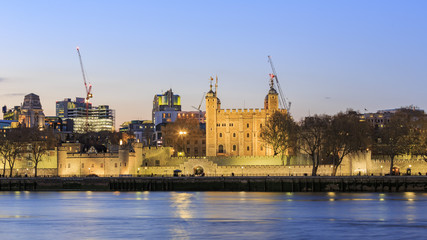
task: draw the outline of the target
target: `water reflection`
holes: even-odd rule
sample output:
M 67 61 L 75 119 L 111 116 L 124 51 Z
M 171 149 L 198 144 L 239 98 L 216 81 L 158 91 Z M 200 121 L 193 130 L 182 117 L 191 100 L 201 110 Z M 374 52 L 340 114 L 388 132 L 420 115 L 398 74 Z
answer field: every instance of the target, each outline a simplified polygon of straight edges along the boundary
M 402 236 L 415 239 L 424 239 L 427 222 L 427 193 L 263 193 L 241 192 L 0 192 L 0 231 L 3 239 L 29 238 L 34 239 L 73 239 L 183 239 L 281 239 L 285 238 L 302 239 L 361 239 L 370 238 L 383 239 L 392 236 Z

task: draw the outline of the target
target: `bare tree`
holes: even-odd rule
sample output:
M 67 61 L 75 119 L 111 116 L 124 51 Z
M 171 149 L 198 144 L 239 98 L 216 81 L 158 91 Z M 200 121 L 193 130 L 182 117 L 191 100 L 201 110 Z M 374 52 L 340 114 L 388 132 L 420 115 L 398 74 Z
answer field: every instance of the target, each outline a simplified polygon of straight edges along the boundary
M 337 170 L 345 156 L 356 153 L 362 150 L 366 150 L 369 146 L 370 126 L 365 122 L 361 122 L 358 114 L 353 111 L 348 111 L 345 113 L 341 112 L 333 116 L 328 126 L 326 134 L 326 138 L 323 149 L 326 157 L 331 158 L 333 165 L 332 176 L 336 176 Z
M 13 146 L 13 145 L 12 141 L 8 139 L 6 133 L 2 133 L 1 135 L 0 133 L 0 150 L 1 162 L 3 165 L 3 170 L 2 177 L 5 177 L 6 171 L 6 165 L 8 161 L 7 160 L 11 153 Z
M 175 151 L 174 154 L 175 155 L 177 151 L 184 152 L 185 155 L 190 153 L 186 153 L 187 141 L 191 141 L 204 139 L 205 134 L 203 130 L 200 129 L 200 125 L 198 120 L 194 118 L 189 118 L 187 119 L 177 119 L 175 122 L 166 124 L 162 129 L 163 145 L 173 147 Z
M 374 136 L 373 152 L 376 154 L 381 154 L 386 155 L 390 157 L 390 175 L 395 174 L 394 169 L 394 160 L 396 156 L 404 154 L 409 154 L 412 146 L 416 143 L 414 136 L 411 132 L 411 117 L 407 113 L 403 112 L 397 112 L 391 117 L 389 122 L 382 128 L 377 129 Z
M 322 148 L 326 139 L 326 134 L 327 128 L 331 118 L 327 115 L 316 115 L 312 117 L 306 117 L 300 124 L 300 128 L 298 138 L 298 145 L 300 150 L 310 156 L 313 165 L 312 172 L 312 176 L 316 176 L 318 167 L 320 163 L 321 159 Z
M 13 169 L 17 160 L 23 153 L 25 148 L 24 137 L 21 129 L 11 129 L 6 133 L 0 136 L 0 154 L 4 157 L 3 164 L 4 164 L 3 177 L 5 174 L 5 168 L 7 162 L 10 170 L 9 176 L 12 177 L 13 173 Z
M 268 119 L 261 131 L 261 136 L 265 143 L 267 145 L 271 146 L 273 150 L 275 156 L 280 153 L 282 157 L 282 161 L 285 154 L 289 155 L 295 153 L 295 150 L 297 142 L 297 126 L 294 120 L 289 114 L 277 111 Z
M 40 130 L 37 128 L 29 128 L 25 130 L 25 135 L 28 142 L 30 154 L 28 158 L 34 165 L 35 173 L 34 177 L 37 177 L 38 164 L 43 161 L 43 156 L 48 154 L 49 150 L 53 149 L 58 141 L 53 131 L 48 129 L 44 130 Z

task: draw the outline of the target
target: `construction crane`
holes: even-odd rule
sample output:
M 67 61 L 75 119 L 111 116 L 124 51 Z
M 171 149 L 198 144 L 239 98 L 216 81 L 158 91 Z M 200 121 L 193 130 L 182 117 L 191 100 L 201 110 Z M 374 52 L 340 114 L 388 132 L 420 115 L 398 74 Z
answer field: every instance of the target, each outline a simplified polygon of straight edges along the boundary
M 86 119 L 84 128 L 84 132 L 88 132 L 89 128 L 89 119 L 88 115 L 89 103 L 89 99 L 93 97 L 92 90 L 92 86 L 89 82 L 89 84 L 87 84 L 85 71 L 84 69 L 82 60 L 81 55 L 79 49 L 79 47 L 77 47 L 78 57 L 79 55 L 80 64 L 84 82 L 84 84 L 86 92 L 86 101 L 85 99 L 86 107 Z
M 194 106 L 192 106 L 193 108 L 199 111 L 199 124 L 201 121 L 201 119 L 202 115 L 201 117 L 202 111 L 200 110 L 201 108 L 201 106 L 203 102 L 206 92 L 204 92 L 200 103 L 197 108 Z
M 271 56 L 268 56 L 268 60 L 271 66 L 273 74 L 270 74 L 270 77 L 273 79 L 275 79 L 276 83 L 279 93 L 279 102 L 281 106 L 289 112 L 291 104 L 289 101 L 289 104 L 288 104 L 284 95 L 277 77 L 277 73 L 276 72 L 272 61 Z

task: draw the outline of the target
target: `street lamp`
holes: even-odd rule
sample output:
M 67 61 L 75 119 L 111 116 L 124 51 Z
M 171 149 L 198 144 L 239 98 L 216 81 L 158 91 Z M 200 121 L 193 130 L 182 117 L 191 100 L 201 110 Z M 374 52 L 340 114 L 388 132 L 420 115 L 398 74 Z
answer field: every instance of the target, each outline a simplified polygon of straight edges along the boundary
M 188 133 L 185 131 L 179 131 L 179 136 L 181 137 L 182 143 L 182 152 L 185 157 L 185 151 L 184 136 Z
M 381 166 L 381 177 L 383 174 L 383 166 L 381 164 L 380 168 Z
M 147 177 L 147 167 L 145 167 L 145 174 Z
M 291 176 L 291 167 L 290 166 L 288 167 L 289 171 L 289 176 Z
M 242 171 L 242 177 L 243 175 L 243 171 L 244 167 L 243 166 L 241 167 Z

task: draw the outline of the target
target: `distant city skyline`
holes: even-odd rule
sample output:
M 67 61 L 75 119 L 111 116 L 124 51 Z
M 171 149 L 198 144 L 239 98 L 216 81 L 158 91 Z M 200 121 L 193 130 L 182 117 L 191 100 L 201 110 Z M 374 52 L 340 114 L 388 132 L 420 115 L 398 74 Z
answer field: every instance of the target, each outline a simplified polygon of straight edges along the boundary
M 32 93 L 38 94 L 46 116 L 55 116 L 55 102 L 65 98 L 86 97 L 76 47 L 79 45 L 88 79 L 93 85 L 93 97 L 90 101 L 95 105 L 107 105 L 116 110 L 116 128 L 125 121 L 150 119 L 154 96 L 170 89 L 181 96 L 182 110 L 194 110 L 191 106 L 198 106 L 204 93 L 209 91 L 209 77 L 218 75 L 219 80 L 218 95 L 224 108 L 262 108 L 264 98 L 268 92 L 270 67 L 266 56 L 271 55 L 284 93 L 292 105 L 290 112 L 298 120 L 310 114 L 333 114 L 350 108 L 364 112 L 414 105 L 427 110 L 427 97 L 425 93 L 427 86 L 427 14 L 427 1 L 253 1 L 178 1 L 149 2 L 145 1 L 79 1 L 65 2 L 43 1 L 7 1 L 0 4 L 1 39 L 0 78 L 0 104 L 10 108 L 22 103 L 25 95 Z

